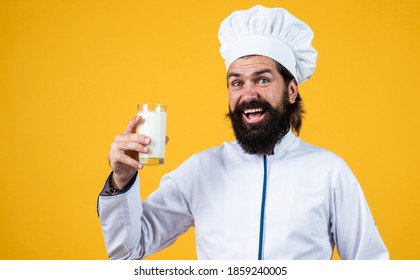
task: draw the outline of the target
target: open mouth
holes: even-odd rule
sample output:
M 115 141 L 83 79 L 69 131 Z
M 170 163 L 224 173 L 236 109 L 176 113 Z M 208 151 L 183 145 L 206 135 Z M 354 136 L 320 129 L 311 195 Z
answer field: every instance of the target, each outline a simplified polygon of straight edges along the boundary
M 258 122 L 263 119 L 266 111 L 262 108 L 249 108 L 251 109 L 246 109 L 243 111 L 244 119 L 249 123 L 254 123 Z

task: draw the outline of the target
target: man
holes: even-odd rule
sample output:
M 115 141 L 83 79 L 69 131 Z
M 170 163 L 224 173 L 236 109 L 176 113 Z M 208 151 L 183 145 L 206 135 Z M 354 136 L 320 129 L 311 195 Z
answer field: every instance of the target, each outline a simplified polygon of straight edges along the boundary
M 194 155 L 173 171 L 163 177 L 159 188 L 144 201 L 140 201 L 138 152 L 146 153 L 150 138 L 135 132 L 141 118 L 137 117 L 130 121 L 124 134 L 116 137 L 109 154 L 109 161 L 113 171 L 107 181 L 99 199 L 98 208 L 108 253 L 111 259 L 124 259 L 143 258 L 170 245 L 191 226 L 195 226 L 197 254 L 199 259 L 330 259 L 335 245 L 342 259 L 389 259 L 388 252 L 379 234 L 359 184 L 346 163 L 335 154 L 303 142 L 294 133 L 298 134 L 301 128 L 303 108 L 298 85 L 309 78 L 314 71 L 317 54 L 311 44 L 313 33 L 309 27 L 283 9 L 256 6 L 248 10 L 234 12 L 222 22 L 219 32 L 220 50 L 226 64 L 229 99 L 229 113 L 236 140 Z

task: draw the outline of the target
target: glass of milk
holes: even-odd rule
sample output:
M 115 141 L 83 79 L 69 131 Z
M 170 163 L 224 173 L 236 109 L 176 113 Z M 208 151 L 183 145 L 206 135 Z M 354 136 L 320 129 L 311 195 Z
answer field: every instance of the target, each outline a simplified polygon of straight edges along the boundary
M 160 165 L 164 164 L 165 153 L 166 131 L 166 120 L 167 118 L 166 105 L 161 104 L 148 103 L 144 104 L 138 104 L 138 115 L 142 117 L 141 123 L 138 127 L 138 133 L 147 136 L 151 138 L 151 142 L 148 146 L 149 149 L 147 153 L 139 153 L 139 160 L 142 165 Z

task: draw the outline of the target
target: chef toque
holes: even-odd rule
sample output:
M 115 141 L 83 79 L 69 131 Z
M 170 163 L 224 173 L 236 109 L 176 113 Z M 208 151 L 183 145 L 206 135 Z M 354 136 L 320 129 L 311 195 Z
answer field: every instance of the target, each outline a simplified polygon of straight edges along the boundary
M 220 49 L 221 56 L 225 59 L 226 69 L 228 70 L 231 63 L 241 57 L 248 55 L 261 55 L 269 57 L 277 61 L 290 71 L 299 84 L 305 81 L 311 77 L 315 69 L 317 54 L 316 50 L 312 46 L 313 32 L 309 26 L 292 15 L 283 8 L 268 8 L 258 5 L 248 10 L 235 11 L 221 23 L 218 35 L 221 46 Z

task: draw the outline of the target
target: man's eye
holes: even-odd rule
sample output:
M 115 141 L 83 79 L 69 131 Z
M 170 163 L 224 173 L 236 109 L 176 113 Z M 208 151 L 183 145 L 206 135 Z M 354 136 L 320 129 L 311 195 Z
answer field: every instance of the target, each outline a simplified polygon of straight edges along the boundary
M 258 84 L 265 84 L 269 83 L 269 80 L 265 78 L 262 78 L 258 80 Z
M 239 87 L 243 84 L 239 81 L 235 81 L 230 84 L 234 87 Z

